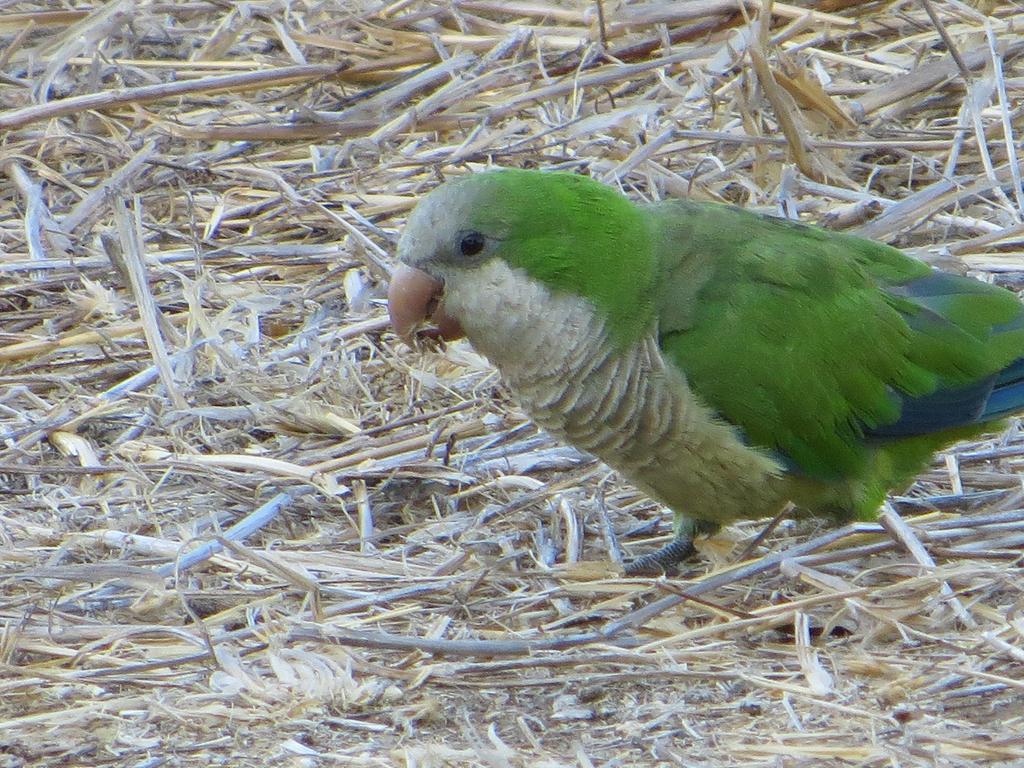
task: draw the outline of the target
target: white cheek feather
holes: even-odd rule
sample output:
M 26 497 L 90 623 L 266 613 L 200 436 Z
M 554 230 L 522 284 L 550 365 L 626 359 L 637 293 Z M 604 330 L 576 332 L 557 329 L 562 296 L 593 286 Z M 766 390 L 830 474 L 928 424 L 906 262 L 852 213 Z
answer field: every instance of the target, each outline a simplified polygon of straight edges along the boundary
M 515 378 L 520 366 L 534 368 L 536 363 L 559 368 L 579 337 L 592 332 L 598 321 L 588 306 L 574 297 L 555 294 L 540 282 L 530 279 L 524 271 L 510 266 L 502 259 L 493 259 L 467 275 L 446 279 L 444 303 L 447 311 L 460 320 L 470 342 L 508 376 Z
M 735 429 L 720 420 L 694 396 L 681 372 L 664 360 L 653 332 L 630 349 L 617 351 L 610 340 L 603 320 L 588 302 L 570 294 L 556 292 L 497 258 L 471 271 L 446 277 L 445 311 L 458 318 L 471 344 L 494 363 L 535 421 L 556 436 L 603 459 L 639 485 L 643 490 L 679 511 L 708 519 L 729 519 L 740 516 L 746 506 L 763 503 L 781 469 L 768 455 L 744 445 Z

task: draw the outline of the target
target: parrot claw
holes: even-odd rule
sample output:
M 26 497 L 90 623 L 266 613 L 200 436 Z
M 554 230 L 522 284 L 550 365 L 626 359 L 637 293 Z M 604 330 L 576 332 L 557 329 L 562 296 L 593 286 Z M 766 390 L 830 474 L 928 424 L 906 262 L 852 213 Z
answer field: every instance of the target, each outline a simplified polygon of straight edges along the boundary
M 676 566 L 696 553 L 696 549 L 691 536 L 681 536 L 674 539 L 659 550 L 639 557 L 624 565 L 626 576 L 641 575 L 649 575 L 674 574 L 677 570 Z

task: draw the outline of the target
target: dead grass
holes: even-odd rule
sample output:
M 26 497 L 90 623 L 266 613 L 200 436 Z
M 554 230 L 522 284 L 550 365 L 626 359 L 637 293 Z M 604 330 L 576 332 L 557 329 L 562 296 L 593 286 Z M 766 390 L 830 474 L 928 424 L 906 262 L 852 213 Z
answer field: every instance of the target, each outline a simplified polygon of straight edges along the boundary
M 396 236 L 411 205 L 441 178 L 496 164 L 580 170 L 644 198 L 687 195 L 780 212 L 895 243 L 944 265 L 1019 285 L 1023 274 L 1020 165 L 1023 8 L 1012 3 L 954 1 L 777 3 L 763 16 L 761 0 L 615 4 L 478 1 L 111 2 L 100 6 L 70 2 L 5 2 L 0 13 L 0 466 L 0 618 L 0 753 L 3 765 L 604 766 L 950 766 L 1024 763 L 1024 587 L 1021 580 L 1020 427 L 950 452 L 879 523 L 842 530 L 784 524 L 742 564 L 734 561 L 763 524 L 745 522 L 706 544 L 706 560 L 676 581 L 619 578 L 603 533 L 610 526 L 633 554 L 668 536 L 664 513 L 590 460 L 536 432 L 489 367 L 466 346 L 412 352 L 390 334 L 381 299 Z

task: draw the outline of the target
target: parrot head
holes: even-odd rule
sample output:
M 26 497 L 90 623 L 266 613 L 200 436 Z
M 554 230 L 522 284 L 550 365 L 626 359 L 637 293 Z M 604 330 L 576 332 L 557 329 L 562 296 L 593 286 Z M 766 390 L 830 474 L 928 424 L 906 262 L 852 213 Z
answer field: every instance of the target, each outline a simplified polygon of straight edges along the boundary
M 446 182 L 427 194 L 412 211 L 397 247 L 400 264 L 392 278 L 387 296 L 394 330 L 408 342 L 426 320 L 435 326 L 434 334 L 450 340 L 463 335 L 490 357 L 544 320 L 552 297 L 586 302 L 609 328 L 611 337 L 627 342 L 649 327 L 653 319 L 656 269 L 652 246 L 654 235 L 650 221 L 640 208 L 612 188 L 577 174 L 504 169 L 479 173 Z

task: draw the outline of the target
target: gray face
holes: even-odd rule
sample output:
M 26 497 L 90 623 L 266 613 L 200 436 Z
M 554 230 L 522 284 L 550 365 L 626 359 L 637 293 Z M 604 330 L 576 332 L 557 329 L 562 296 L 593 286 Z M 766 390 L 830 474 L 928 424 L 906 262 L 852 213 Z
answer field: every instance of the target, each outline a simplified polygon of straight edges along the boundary
M 444 183 L 431 192 L 418 204 L 410 215 L 397 247 L 397 257 L 401 262 L 418 268 L 441 279 L 449 277 L 453 270 L 474 267 L 493 257 L 501 238 L 501 232 L 487 231 L 475 221 L 478 217 L 473 214 L 486 204 L 481 198 L 480 185 L 472 183 L 473 176 Z
M 446 296 L 465 282 L 464 277 L 490 258 L 494 240 L 468 225 L 473 210 L 481 204 L 471 177 L 445 183 L 424 197 L 411 213 L 397 247 L 397 256 L 401 264 L 394 272 L 389 289 L 389 312 L 396 331 L 411 344 L 415 332 L 428 318 L 436 329 L 427 335 L 437 334 L 446 339 L 455 339 L 465 334 L 460 321 L 445 310 Z

